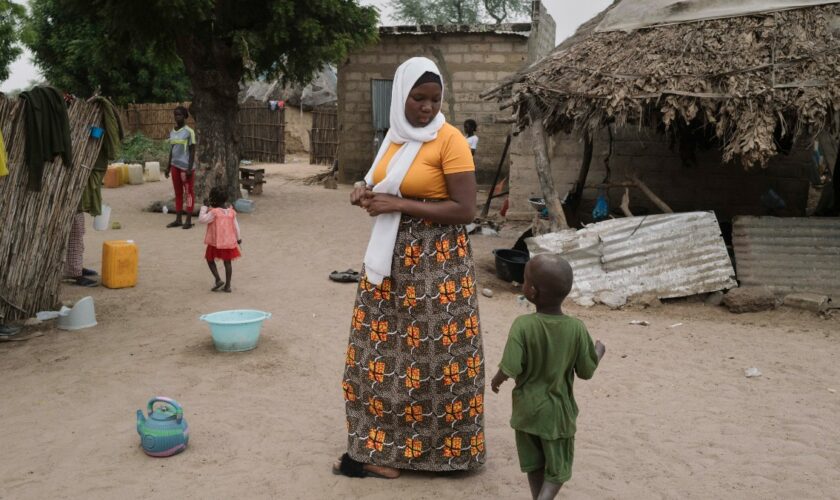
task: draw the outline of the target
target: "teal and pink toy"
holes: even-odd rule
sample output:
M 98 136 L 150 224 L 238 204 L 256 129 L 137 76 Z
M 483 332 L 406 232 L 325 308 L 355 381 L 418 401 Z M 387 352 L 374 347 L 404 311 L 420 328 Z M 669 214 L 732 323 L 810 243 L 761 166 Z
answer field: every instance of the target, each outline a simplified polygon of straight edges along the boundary
M 177 401 L 166 397 L 154 397 L 148 403 L 147 411 L 148 419 L 144 416 L 142 410 L 137 410 L 137 431 L 141 438 L 141 446 L 146 454 L 155 457 L 168 457 L 179 453 L 186 448 L 189 438 L 189 429 L 186 421 L 183 417 L 183 409 Z M 160 404 L 155 408 L 156 402 Z

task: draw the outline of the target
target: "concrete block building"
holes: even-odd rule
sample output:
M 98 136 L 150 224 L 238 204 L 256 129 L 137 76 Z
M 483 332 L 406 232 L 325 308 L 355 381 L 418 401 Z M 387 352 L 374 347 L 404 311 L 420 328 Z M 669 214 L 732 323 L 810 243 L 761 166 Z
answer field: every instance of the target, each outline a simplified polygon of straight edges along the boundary
M 497 168 L 506 138 L 511 129 L 510 123 L 498 123 L 499 119 L 510 115 L 509 111 L 499 111 L 498 103 L 481 100 L 480 94 L 549 53 L 554 48 L 555 24 L 540 2 L 533 2 L 532 20 L 528 23 L 468 26 L 405 26 L 380 28 L 380 39 L 378 43 L 352 53 L 338 68 L 339 181 L 347 183 L 361 179 L 371 165 L 378 144 L 387 129 L 391 87 L 390 83 L 399 64 L 410 57 L 423 56 L 434 60 L 442 72 L 446 89 L 442 109 L 449 123 L 461 128 L 466 119 L 476 119 L 480 141 L 476 156 L 478 183 L 490 183 Z

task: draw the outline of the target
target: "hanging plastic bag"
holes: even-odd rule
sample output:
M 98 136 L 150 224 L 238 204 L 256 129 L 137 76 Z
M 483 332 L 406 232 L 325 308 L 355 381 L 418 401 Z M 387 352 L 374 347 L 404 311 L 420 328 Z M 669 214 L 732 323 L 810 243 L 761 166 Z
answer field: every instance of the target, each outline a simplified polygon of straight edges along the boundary
M 607 218 L 609 214 L 609 202 L 606 194 L 603 192 L 599 194 L 599 195 L 596 201 L 595 206 L 592 212 L 593 220 L 598 221 L 603 220 Z

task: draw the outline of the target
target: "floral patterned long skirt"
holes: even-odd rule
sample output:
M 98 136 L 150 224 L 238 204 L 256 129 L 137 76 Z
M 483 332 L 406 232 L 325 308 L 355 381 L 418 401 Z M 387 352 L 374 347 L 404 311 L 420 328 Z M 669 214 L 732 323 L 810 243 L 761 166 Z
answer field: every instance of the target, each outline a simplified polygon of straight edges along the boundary
M 355 461 L 404 469 L 431 471 L 469 470 L 481 466 L 485 462 L 484 425 L 484 362 L 476 292 L 474 264 L 467 234 L 463 226 L 440 225 L 403 215 L 395 249 L 391 275 L 378 287 L 362 279 L 359 286 L 353 316 L 343 382 L 348 432 L 348 453 Z

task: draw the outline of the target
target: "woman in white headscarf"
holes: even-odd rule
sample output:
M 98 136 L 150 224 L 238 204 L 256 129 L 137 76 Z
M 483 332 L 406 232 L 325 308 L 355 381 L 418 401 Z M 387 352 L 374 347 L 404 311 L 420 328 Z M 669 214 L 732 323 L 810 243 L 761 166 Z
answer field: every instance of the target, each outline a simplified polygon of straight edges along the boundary
M 447 123 L 440 109 L 444 91 L 440 71 L 431 60 L 418 57 L 407 60 L 397 69 L 393 84 L 389 131 L 364 181 L 356 184 L 350 202 L 366 210 L 375 222 L 364 260 L 364 269 L 354 309 L 343 383 L 348 433 L 348 450 L 334 466 L 334 472 L 355 477 L 370 475 L 397 478 L 401 469 L 431 471 L 471 470 L 484 464 L 485 457 L 483 413 L 484 365 L 472 252 L 464 225 L 473 221 L 476 204 L 475 168 L 470 148 L 459 130 Z

